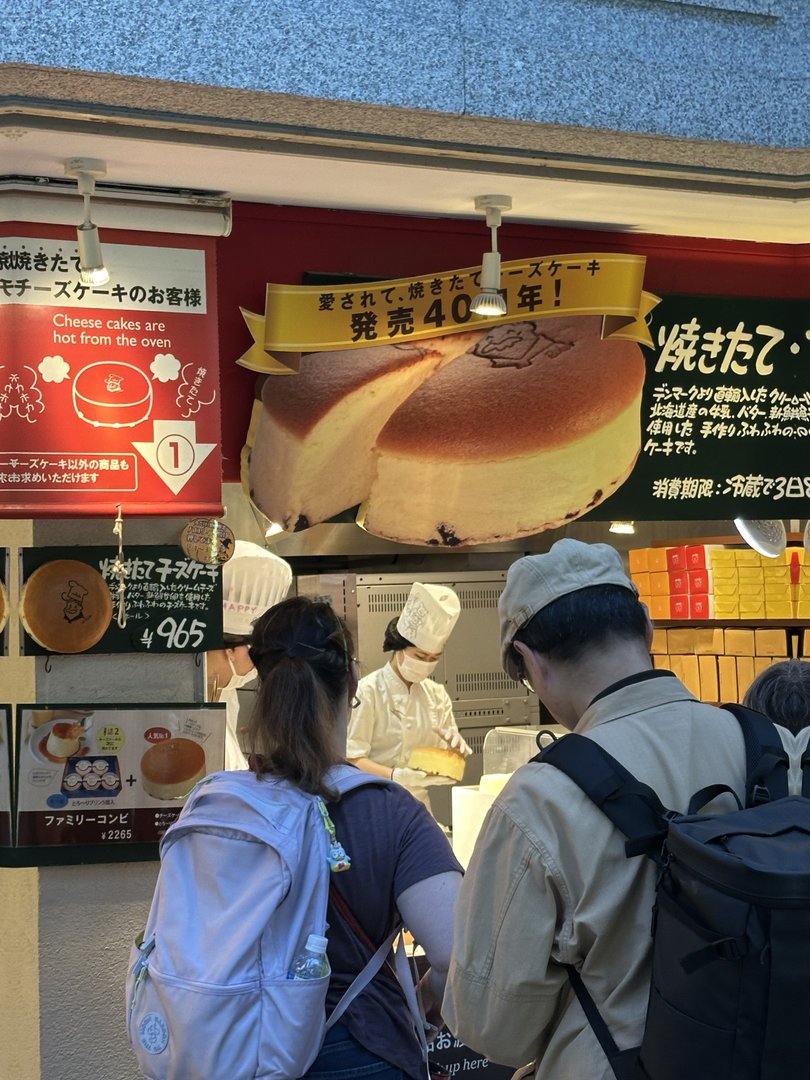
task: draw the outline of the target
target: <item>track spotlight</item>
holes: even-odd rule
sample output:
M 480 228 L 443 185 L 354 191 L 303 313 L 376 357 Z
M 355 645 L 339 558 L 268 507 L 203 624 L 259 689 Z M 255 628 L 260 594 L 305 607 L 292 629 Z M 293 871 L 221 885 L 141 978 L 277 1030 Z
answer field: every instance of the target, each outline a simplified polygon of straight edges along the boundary
M 501 263 L 497 243 L 497 231 L 501 223 L 502 211 L 511 209 L 512 203 L 511 197 L 503 195 L 484 195 L 475 198 L 476 210 L 486 210 L 486 223 L 491 231 L 491 250 L 483 255 L 480 292 L 473 298 L 470 309 L 474 314 L 492 317 L 506 314 L 507 310 L 506 300 L 500 291 L 501 277 Z
M 84 199 L 84 219 L 77 228 L 80 280 L 86 285 L 97 286 L 106 284 L 110 279 L 110 274 L 105 265 L 97 228 L 92 222 L 90 201 L 95 189 L 95 177 L 106 175 L 105 163 L 97 159 L 74 158 L 65 161 L 65 174 L 76 178 L 78 191 Z
M 784 553 L 787 542 L 787 535 L 783 521 L 778 519 L 752 520 L 737 518 L 734 522 L 735 527 L 751 548 L 763 555 L 770 558 L 776 558 Z
M 635 534 L 635 523 L 632 521 L 612 521 L 609 527 L 609 532 L 616 534 L 624 534 L 631 535 Z

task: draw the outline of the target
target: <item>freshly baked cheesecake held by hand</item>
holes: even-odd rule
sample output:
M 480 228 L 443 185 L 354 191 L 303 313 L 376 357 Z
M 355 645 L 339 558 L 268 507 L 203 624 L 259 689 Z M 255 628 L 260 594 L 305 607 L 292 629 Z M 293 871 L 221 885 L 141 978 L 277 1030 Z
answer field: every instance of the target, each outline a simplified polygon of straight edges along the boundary
M 528 535 L 566 524 L 594 508 L 616 490 L 630 474 L 640 451 L 640 405 L 646 365 L 640 347 L 633 342 L 600 339 L 600 317 L 551 318 L 496 326 L 467 352 L 423 384 L 396 411 L 377 437 L 375 478 L 361 516 L 364 527 L 373 534 L 406 543 L 435 545 L 482 544 Z
M 282 378 L 268 378 L 262 392 L 263 405 L 250 458 L 249 480 L 253 501 L 265 515 L 290 531 L 304 529 L 360 503 L 370 491 L 375 465 L 372 451 L 381 428 L 397 408 L 441 366 L 471 348 L 484 334 L 483 329 L 412 344 L 374 346 L 350 351 L 313 353 L 302 356 L 298 374 Z

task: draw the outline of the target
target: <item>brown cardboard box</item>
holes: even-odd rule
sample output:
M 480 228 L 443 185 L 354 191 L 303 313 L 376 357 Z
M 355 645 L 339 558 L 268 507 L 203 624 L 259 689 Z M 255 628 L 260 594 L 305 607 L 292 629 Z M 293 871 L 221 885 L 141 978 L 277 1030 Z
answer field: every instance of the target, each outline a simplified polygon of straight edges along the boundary
M 698 654 L 720 654 L 725 652 L 724 639 L 724 633 L 722 628 L 696 628 L 693 630 L 694 644 L 694 651 Z
M 700 700 L 701 694 L 701 688 L 698 659 L 696 655 L 684 655 L 680 657 L 681 663 L 681 667 L 680 678 L 688 690 L 696 697 Z
M 697 658 L 698 662 L 701 694 L 700 695 L 702 701 L 711 703 L 720 702 L 719 694 L 717 660 L 715 655 L 699 655 Z
M 781 629 L 764 628 L 754 630 L 755 646 L 755 655 L 769 657 L 786 655 L 786 632 Z
M 737 691 L 737 673 L 736 658 L 732 656 L 717 656 L 719 691 L 719 701 L 724 702 L 738 702 Z
M 738 700 L 742 701 L 745 693 L 750 685 L 753 681 L 755 675 L 754 660 L 753 656 L 736 656 L 737 672 L 737 686 Z
M 691 628 L 672 628 L 667 631 L 667 651 L 671 654 L 691 654 L 695 652 L 695 630 Z
M 726 628 L 724 635 L 725 651 L 727 655 L 744 656 L 753 656 L 755 651 L 754 638 L 754 633 L 753 629 L 743 628 Z
M 668 651 L 668 631 L 665 629 L 654 629 L 652 642 L 650 651 L 652 655 L 665 655 Z
M 754 672 L 756 677 L 777 661 L 771 656 L 754 656 Z
M 652 656 L 654 669 L 660 669 L 671 670 L 670 663 L 670 657 L 666 654 L 657 654 Z

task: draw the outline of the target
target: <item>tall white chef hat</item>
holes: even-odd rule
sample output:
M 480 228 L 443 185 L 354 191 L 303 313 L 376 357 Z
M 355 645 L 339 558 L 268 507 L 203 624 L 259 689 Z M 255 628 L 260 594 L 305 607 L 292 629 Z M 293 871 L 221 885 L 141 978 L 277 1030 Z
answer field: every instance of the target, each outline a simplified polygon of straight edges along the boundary
M 405 605 L 397 623 L 397 629 L 400 634 L 418 648 L 426 652 L 435 653 L 441 652 L 455 625 L 460 613 L 460 601 L 454 591 L 447 586 L 414 582 Z
M 228 635 L 248 636 L 252 633 L 252 623 L 270 607 L 284 599 L 292 582 L 292 570 L 287 562 L 271 552 L 251 542 L 237 540 L 234 545 L 234 552 L 230 560 L 224 564 L 222 569 L 223 589 L 223 632 Z

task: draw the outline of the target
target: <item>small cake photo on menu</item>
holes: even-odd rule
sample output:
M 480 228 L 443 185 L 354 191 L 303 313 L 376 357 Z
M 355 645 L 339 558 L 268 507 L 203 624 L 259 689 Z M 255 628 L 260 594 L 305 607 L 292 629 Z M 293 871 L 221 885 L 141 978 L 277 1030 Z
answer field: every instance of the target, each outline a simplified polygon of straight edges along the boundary
M 47 736 L 44 749 L 48 758 L 58 761 L 64 760 L 78 753 L 83 743 L 84 728 L 81 722 L 73 722 L 61 721 L 54 724 Z
M 90 761 L 83 758 L 82 760 L 76 761 L 73 766 L 76 772 L 83 777 L 84 776 L 91 772 L 92 767 Z
M 72 792 L 78 791 L 82 784 L 82 777 L 78 774 L 74 772 L 66 774 L 63 780 L 63 789 Z
M 97 644 L 110 626 L 113 610 L 110 589 L 102 575 L 93 567 L 77 560 L 64 559 L 47 562 L 33 571 L 24 584 L 20 606 L 20 615 L 26 632 L 41 647 L 55 653 L 70 654 L 80 653 Z
M 408 762 L 408 767 L 413 769 L 420 770 L 430 775 L 442 776 L 458 782 L 463 779 L 465 767 L 465 758 L 463 754 L 454 750 L 437 747 L 417 747 L 411 752 Z
M 144 789 L 148 794 L 157 799 L 167 800 L 184 798 L 206 773 L 205 751 L 201 745 L 189 738 L 177 737 L 156 743 L 145 752 L 141 759 L 141 772 Z
M 92 767 L 95 772 L 100 775 L 106 773 L 109 768 L 109 764 L 107 760 L 103 758 L 98 758 L 93 760 Z
M 119 778 L 116 773 L 106 772 L 101 778 L 102 785 L 105 789 L 112 790 L 119 786 Z
M 83 785 L 86 790 L 96 790 L 101 784 L 101 778 L 95 773 L 91 771 L 86 774 L 83 779 Z

